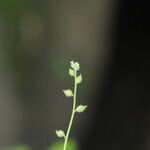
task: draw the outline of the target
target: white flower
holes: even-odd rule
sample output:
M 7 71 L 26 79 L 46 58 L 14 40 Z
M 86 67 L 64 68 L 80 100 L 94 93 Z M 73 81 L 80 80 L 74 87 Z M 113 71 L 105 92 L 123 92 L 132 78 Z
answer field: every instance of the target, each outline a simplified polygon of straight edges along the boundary
M 78 71 L 80 68 L 80 66 L 78 62 L 71 61 L 70 64 L 71 62 L 71 67 L 76 71 Z

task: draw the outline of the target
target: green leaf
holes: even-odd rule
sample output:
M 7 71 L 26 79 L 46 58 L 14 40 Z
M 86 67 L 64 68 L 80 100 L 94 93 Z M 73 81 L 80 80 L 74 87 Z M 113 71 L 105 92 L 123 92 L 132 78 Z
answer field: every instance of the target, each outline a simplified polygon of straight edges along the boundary
M 63 130 L 57 130 L 55 131 L 57 136 L 60 138 L 65 137 L 65 134 Z
M 75 111 L 79 113 L 82 113 L 87 107 L 87 105 L 83 106 L 84 105 L 81 105 L 77 106 L 77 107 Z
M 75 74 L 73 69 L 69 68 L 69 74 L 70 76 L 74 76 Z
M 66 97 L 72 97 L 73 95 L 73 94 L 72 90 L 68 89 L 64 90 L 63 91 Z
M 54 143 L 52 145 L 46 149 L 47 150 L 63 150 L 64 141 L 59 141 Z M 72 140 L 69 140 L 67 146 L 67 150 L 79 150 L 77 144 L 74 140 L 70 139 Z
M 76 79 L 76 83 L 78 84 L 82 82 L 83 78 L 82 79 L 82 75 L 79 75 Z

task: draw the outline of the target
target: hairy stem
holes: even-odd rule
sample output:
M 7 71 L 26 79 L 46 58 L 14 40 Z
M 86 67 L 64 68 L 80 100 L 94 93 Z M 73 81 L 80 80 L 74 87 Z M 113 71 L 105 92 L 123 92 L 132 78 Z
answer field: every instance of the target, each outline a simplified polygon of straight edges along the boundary
M 66 150 L 69 136 L 72 125 L 74 119 L 76 106 L 76 102 L 77 90 L 77 85 L 76 81 L 77 73 L 75 70 L 74 83 L 74 91 L 73 100 L 73 104 L 71 116 L 69 123 L 69 124 L 65 138 L 63 150 Z

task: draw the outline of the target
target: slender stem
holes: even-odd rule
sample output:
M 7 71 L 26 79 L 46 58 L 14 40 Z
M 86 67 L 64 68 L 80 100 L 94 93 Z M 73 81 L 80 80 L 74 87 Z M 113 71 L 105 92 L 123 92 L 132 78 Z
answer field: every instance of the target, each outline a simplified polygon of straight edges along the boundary
M 74 83 L 74 89 L 73 102 L 72 112 L 69 124 L 65 138 L 63 150 L 66 150 L 69 136 L 72 125 L 74 119 L 76 106 L 76 100 L 77 90 L 77 86 L 76 79 L 77 73 L 75 70 Z

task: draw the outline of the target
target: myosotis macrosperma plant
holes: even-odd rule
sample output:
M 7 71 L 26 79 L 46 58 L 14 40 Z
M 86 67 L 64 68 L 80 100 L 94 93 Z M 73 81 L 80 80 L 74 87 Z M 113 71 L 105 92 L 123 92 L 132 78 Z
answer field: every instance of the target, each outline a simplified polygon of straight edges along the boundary
M 76 106 L 77 100 L 77 89 L 78 83 L 79 85 L 82 81 L 82 76 L 80 73 L 78 76 L 78 71 L 80 70 L 80 66 L 78 62 L 71 61 L 70 64 L 71 62 L 71 67 L 69 69 L 69 75 L 74 78 L 74 89 L 73 91 L 70 89 L 63 90 L 64 93 L 66 97 L 72 97 L 73 100 L 72 105 L 73 105 L 72 107 L 72 111 L 71 116 L 67 130 L 66 135 L 65 132 L 62 130 L 56 130 L 56 135 L 60 138 L 64 138 L 64 143 L 63 150 L 66 150 L 69 137 L 71 128 L 73 123 L 74 118 L 76 111 L 77 113 L 81 113 L 88 107 L 85 105 L 86 106 L 82 105 Z

